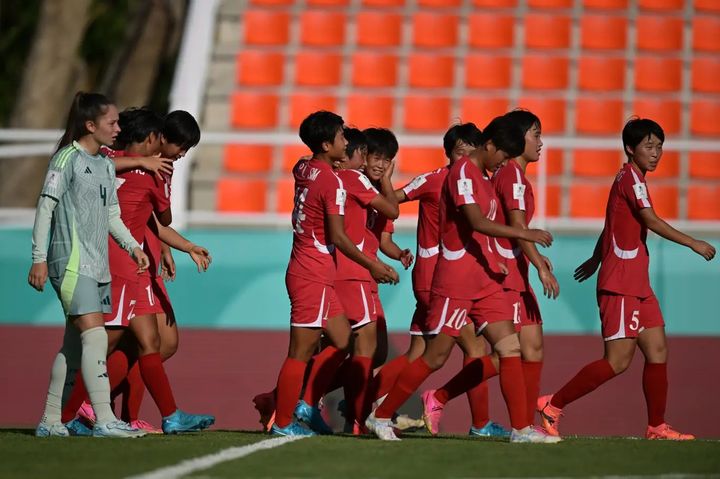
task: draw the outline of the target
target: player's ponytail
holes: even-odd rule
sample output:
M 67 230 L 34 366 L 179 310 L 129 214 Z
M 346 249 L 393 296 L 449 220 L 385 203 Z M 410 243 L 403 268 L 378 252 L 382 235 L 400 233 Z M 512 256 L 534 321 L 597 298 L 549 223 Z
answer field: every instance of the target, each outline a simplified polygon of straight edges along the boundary
M 84 136 L 90 134 L 85 125 L 87 121 L 95 121 L 104 114 L 112 103 L 107 97 L 99 93 L 89 93 L 78 91 L 74 97 L 68 114 L 65 131 L 58 144 L 56 152 L 74 141 L 78 140 Z

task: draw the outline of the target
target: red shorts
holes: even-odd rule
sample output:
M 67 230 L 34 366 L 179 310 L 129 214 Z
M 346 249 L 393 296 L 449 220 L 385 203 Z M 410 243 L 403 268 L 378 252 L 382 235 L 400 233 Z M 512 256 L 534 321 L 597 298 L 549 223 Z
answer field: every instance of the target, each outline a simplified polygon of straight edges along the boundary
M 437 334 L 437 332 L 432 332 L 433 328 L 428 323 L 428 316 L 430 305 L 430 291 L 413 291 L 416 299 L 416 307 L 411 321 L 410 332 L 411 335 L 426 335 Z
M 132 318 L 143 315 L 154 314 L 153 309 L 156 303 L 149 275 L 144 274 L 133 278 L 128 278 L 117 275 L 112 275 L 111 283 L 112 293 L 112 312 L 103 315 L 106 326 L 114 326 L 127 327 Z
M 636 338 L 645 328 L 661 327 L 665 325 L 659 303 L 654 295 L 644 298 L 640 298 L 632 296 L 627 296 L 598 292 L 597 298 L 600 311 L 603 338 L 607 341 L 625 338 Z
M 340 280 L 335 282 L 335 291 L 350 324 L 352 328 L 358 328 L 372 322 L 377 321 L 377 309 L 376 294 L 372 293 L 371 282 L 356 280 Z
M 371 293 L 375 307 L 376 315 L 378 321 L 382 321 L 384 322 L 386 318 L 379 295 L 378 285 L 375 281 L 371 281 Z
M 337 297 L 333 286 L 308 280 L 294 275 L 286 275 L 286 285 L 291 305 L 291 326 L 302 327 L 325 327 L 328 318 L 333 318 L 343 314 L 343 309 Z
M 513 322 L 518 333 L 522 327 L 537 325 L 542 325 L 542 320 L 536 296 L 532 290 L 522 292 L 518 292 L 513 290 L 505 290 L 505 293 L 512 299 L 513 313 Z
M 436 334 L 440 332 L 453 337 L 458 337 L 461 329 L 468 324 L 473 323 L 478 334 L 489 324 L 504 321 L 513 321 L 513 308 L 511 298 L 503 291 L 499 291 L 488 296 L 478 299 L 460 299 L 450 298 L 435 294 L 431 294 L 428 324 L 433 329 L 427 334 Z
M 158 314 L 165 314 L 174 318 L 174 313 L 168 293 L 163 280 L 159 275 L 151 278 L 152 291 L 154 295 L 154 303 L 151 308 L 151 313 Z

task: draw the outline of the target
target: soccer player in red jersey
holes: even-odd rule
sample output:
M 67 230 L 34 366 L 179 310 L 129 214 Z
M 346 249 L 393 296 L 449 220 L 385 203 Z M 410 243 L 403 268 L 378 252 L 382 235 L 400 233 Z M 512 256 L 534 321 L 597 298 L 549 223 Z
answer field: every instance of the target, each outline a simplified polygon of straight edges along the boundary
M 433 277 L 429 317 L 437 323 L 438 335 L 428 339 L 423 355 L 408 365 L 402 372 L 385 400 L 367 419 L 365 426 L 383 440 L 397 440 L 391 425 L 392 414 L 400 407 L 431 373 L 443 366 L 456 342 L 463 345 L 463 338 L 459 332 L 465 327 L 480 330 L 489 341 L 500 358 L 499 363 L 501 388 L 507 404 L 513 429 L 511 436 L 512 442 L 548 442 L 551 437 L 538 432 L 531 427 L 526 417 L 524 379 L 521 366 L 519 341 L 512 322 L 512 308 L 501 288 L 502 276 L 508 272 L 491 247 L 491 236 L 518 238 L 550 245 L 553 237 L 545 231 L 514 228 L 494 221 L 498 206 L 492 186 L 484 171 L 494 171 L 509 158 L 520 155 L 524 149 L 524 136 L 517 126 L 504 117 L 497 117 L 487 126 L 482 137 L 482 145 L 468 157 L 464 157 L 453 164 L 444 183 L 440 203 L 440 253 Z M 459 375 L 481 361 L 477 359 L 463 368 Z M 469 387 L 477 385 L 483 379 L 480 374 Z
M 127 356 L 122 350 L 114 350 L 124 333 L 129 327 L 137 341 L 139 371 L 163 417 L 162 428 L 165 433 L 173 433 L 200 430 L 210 426 L 215 420 L 212 416 L 187 414 L 177 408 L 159 353 L 160 339 L 155 315 L 152 311 L 154 300 L 149 276 L 145 273 L 138 275 L 110 243 L 109 253 L 111 274 L 115 283 L 112 296 L 113 312 L 104 315 L 109 344 L 108 350 L 113 351 L 108 357 L 108 375 L 112 387 L 117 386 L 127 375 L 129 364 Z M 155 212 L 160 223 L 166 226 L 171 220 L 168 190 L 164 182 L 140 169 L 118 174 L 118 197 L 121 208 L 121 214 L 135 240 L 142 239 L 146 224 Z M 125 129 L 117 136 L 116 144 L 125 151 L 125 156 L 150 156 L 158 151 L 160 142 L 159 134 L 162 127 L 162 119 L 148 109 L 131 109 L 120 113 L 120 126 Z M 79 404 L 72 397 L 62 413 L 74 415 Z M 83 398 L 82 384 L 78 383 L 73 396 Z
M 676 431 L 665 422 L 668 383 L 667 376 L 667 344 L 662 313 L 649 281 L 649 253 L 646 243 L 647 231 L 651 230 L 663 238 L 688 247 L 708 261 L 715 256 L 715 248 L 707 242 L 695 239 L 677 230 L 656 215 L 645 177 L 656 169 L 663 153 L 664 133 L 660 125 L 649 119 L 633 118 L 625 126 L 622 133 L 623 147 L 628 160 L 614 180 L 606 207 L 605 224 L 592 256 L 575 270 L 575 279 L 582 281 L 589 279 L 600 266 L 597 287 L 597 293 L 605 350 L 604 357 L 587 365 L 573 378 L 554 394 L 540 397 L 537 404 L 544 428 L 551 434 L 559 435 L 559 421 L 563 410 L 567 405 L 589 393 L 627 369 L 638 346 L 645 357 L 642 384 L 647 406 L 648 420 L 647 439 L 691 440 L 694 436 Z
M 344 160 L 346 152 L 342 118 L 332 112 L 318 111 L 305 118 L 300 127 L 300 138 L 314 154 L 310 160 L 301 159 L 292 170 L 295 180 L 295 205 L 292 216 L 293 232 L 293 245 L 286 275 L 286 284 L 291 304 L 290 349 L 278 376 L 276 414 L 271 433 L 279 435 L 314 435 L 312 431 L 302 426 L 294 417 L 302 417 L 312 428 L 328 432 L 317 407 L 309 404 L 305 407 L 298 402 L 308 361 L 316 351 L 323 331 L 332 344 L 315 356 L 308 378 L 308 384 L 313 384 L 317 391 L 326 391 L 339 365 L 346 357 L 350 340 L 351 328 L 336 295 L 334 284 L 336 275 L 335 248 L 368 270 L 373 278 L 380 282 L 397 282 L 397 273 L 390 267 L 363 254 L 346 234 L 344 228 L 344 215 L 346 192 L 343 183 L 333 170 L 333 166 Z
M 529 262 L 535 266 L 545 295 L 555 300 L 559 293 L 559 285 L 553 273 L 550 260 L 539 253 L 533 242 L 512 240 L 504 238 L 494 238 L 494 246 L 497 252 L 506 259 L 509 272 L 504 281 L 503 288 L 511 296 L 515 311 L 516 329 L 519 333 L 523 369 L 525 376 L 528 420 L 534 424 L 537 399 L 539 392 L 543 355 L 542 321 L 537 300 L 529 281 Z M 527 229 L 535 210 L 535 204 L 532 186 L 525 176 L 527 165 L 538 161 L 543 144 L 541 138 L 541 124 L 539 118 L 528 110 L 515 110 L 505 115 L 525 133 L 525 149 L 522 155 L 512 159 L 493 175 L 492 181 L 501 206 L 498 212 L 498 220 L 514 227 Z

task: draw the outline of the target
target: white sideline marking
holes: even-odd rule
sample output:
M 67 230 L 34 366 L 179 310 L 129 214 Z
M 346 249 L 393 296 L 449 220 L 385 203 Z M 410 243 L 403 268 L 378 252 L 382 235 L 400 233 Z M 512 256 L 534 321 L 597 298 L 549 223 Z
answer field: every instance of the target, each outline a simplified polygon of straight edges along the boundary
M 286 436 L 266 440 L 244 446 L 227 448 L 215 453 L 183 461 L 175 465 L 161 468 L 150 472 L 128 477 L 127 479 L 175 479 L 196 471 L 207 469 L 220 463 L 244 457 L 258 451 L 263 450 L 270 449 L 304 438 L 303 436 Z

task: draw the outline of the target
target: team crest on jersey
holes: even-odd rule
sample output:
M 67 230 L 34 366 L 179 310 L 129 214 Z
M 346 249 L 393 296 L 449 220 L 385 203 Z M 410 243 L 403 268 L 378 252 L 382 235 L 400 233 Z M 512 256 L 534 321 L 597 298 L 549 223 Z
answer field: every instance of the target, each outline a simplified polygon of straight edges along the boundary
M 346 190 L 339 187 L 336 191 L 336 204 L 339 206 L 343 206 L 345 205 L 346 197 Z
M 414 190 L 418 188 L 427 182 L 426 174 L 424 174 L 414 178 L 410 183 L 409 186 L 411 190 Z
M 473 190 L 472 179 L 466 178 L 457 180 L 458 195 L 465 195 L 472 194 Z
M 60 172 L 52 170 L 50 170 L 47 174 L 45 182 L 45 186 L 48 188 L 52 189 L 57 188 L 60 178 Z
M 527 186 L 521 183 L 514 183 L 513 186 L 513 199 L 516 200 L 520 200 L 524 199 L 525 190 Z
M 636 199 L 640 200 L 647 199 L 648 197 L 647 187 L 645 183 L 637 183 L 633 185 L 633 187 L 635 194 Z

